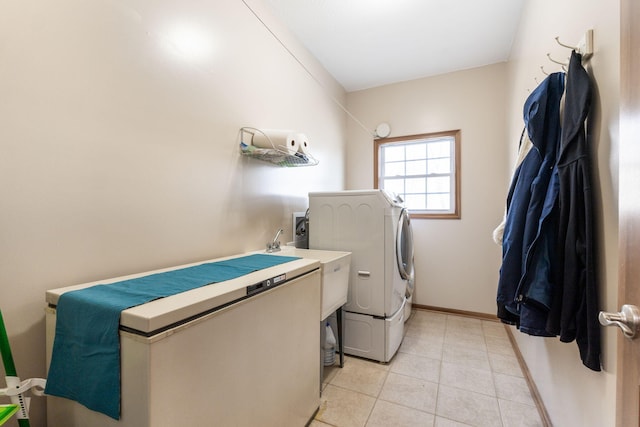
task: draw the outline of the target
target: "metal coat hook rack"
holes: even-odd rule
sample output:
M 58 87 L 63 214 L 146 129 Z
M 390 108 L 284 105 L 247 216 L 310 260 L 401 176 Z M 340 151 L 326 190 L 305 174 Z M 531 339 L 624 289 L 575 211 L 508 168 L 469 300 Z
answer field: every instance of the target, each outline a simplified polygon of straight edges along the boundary
M 585 33 L 582 38 L 576 46 L 569 45 L 561 42 L 559 36 L 555 37 L 556 42 L 561 46 L 569 49 L 574 50 L 581 55 L 583 60 L 587 60 L 591 58 L 593 54 L 593 30 L 589 28 Z
M 589 29 L 584 34 L 580 41 L 575 46 L 564 43 L 560 41 L 560 37 L 556 35 L 555 40 L 557 44 L 565 48 L 573 50 L 581 55 L 583 61 L 589 60 L 593 55 L 593 30 Z M 567 72 L 568 63 L 557 60 L 552 57 L 550 53 L 547 53 L 548 60 L 561 66 L 563 71 Z M 541 72 L 547 77 L 550 73 L 545 70 L 544 66 L 540 66 Z M 534 76 L 534 81 L 538 84 L 538 79 Z
M 593 54 L 593 30 L 589 28 L 585 33 L 582 38 L 576 46 L 574 46 L 561 42 L 559 36 L 556 36 L 555 39 L 556 43 L 561 46 L 575 51 L 581 55 L 583 61 L 587 60 L 591 58 Z M 565 72 L 568 65 L 568 63 L 563 62 L 553 59 L 548 52 L 547 56 L 550 61 L 555 63 L 561 65 Z
M 559 61 L 556 60 L 551 57 L 550 53 L 547 53 L 547 56 L 550 61 L 557 64 L 561 65 L 562 68 L 565 72 L 568 65 L 568 61 L 567 63 Z

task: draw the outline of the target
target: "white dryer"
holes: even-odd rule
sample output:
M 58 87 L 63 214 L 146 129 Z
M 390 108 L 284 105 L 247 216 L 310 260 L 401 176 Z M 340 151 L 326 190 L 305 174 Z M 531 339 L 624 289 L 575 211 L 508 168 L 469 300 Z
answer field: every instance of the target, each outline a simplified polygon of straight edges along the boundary
M 345 336 L 345 353 L 384 362 L 390 361 L 401 343 L 404 331 L 405 305 L 413 283 L 413 241 L 409 215 L 399 198 L 383 190 L 353 190 L 336 192 L 314 192 L 309 194 L 309 248 L 314 249 L 352 251 L 348 300 L 344 308 Z

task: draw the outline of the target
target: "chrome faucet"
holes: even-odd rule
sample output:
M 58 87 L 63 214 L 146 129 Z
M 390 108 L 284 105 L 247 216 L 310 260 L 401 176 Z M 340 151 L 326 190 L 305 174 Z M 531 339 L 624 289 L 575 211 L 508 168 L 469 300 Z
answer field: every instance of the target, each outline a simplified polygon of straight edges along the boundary
M 283 229 L 279 229 L 275 236 L 271 242 L 267 243 L 266 248 L 266 252 L 269 253 L 276 252 L 281 250 L 280 245 L 280 241 L 279 243 L 278 238 L 283 231 Z

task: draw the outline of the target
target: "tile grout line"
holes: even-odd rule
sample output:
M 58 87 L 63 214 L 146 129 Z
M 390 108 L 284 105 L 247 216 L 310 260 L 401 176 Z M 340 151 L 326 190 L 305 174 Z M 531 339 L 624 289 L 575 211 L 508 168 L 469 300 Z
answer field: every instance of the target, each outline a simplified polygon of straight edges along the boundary
M 390 366 L 391 364 L 389 361 L 388 366 L 389 364 L 389 369 L 385 371 L 385 376 L 381 386 L 376 395 L 374 403 L 367 417 L 363 426 L 364 427 L 366 427 L 373 413 L 380 398 L 380 395 L 388 378 L 390 370 Z
M 434 418 L 433 425 L 435 426 L 437 421 L 438 415 L 438 405 L 440 396 L 442 369 L 444 354 L 444 341 L 446 336 L 447 324 L 445 320 L 445 325 L 442 348 L 440 352 L 439 369 L 437 386 L 436 391 L 436 395 L 434 407 Z
M 489 361 L 489 365 L 491 373 L 491 379 L 494 387 L 496 402 L 500 416 L 500 422 L 501 426 L 505 426 L 504 418 L 502 408 L 500 404 L 500 400 L 498 394 L 498 388 L 496 384 L 496 380 L 494 368 L 491 362 L 491 358 L 489 353 L 489 349 L 487 345 L 487 338 L 485 329 L 483 324 L 481 322 L 482 333 L 485 344 L 487 358 Z
M 535 404 L 536 409 L 537 409 L 544 427 L 552 427 L 553 425 L 547 411 L 543 401 L 526 363 L 520 351 L 515 338 L 510 328 L 505 323 L 503 325 L 506 332 L 519 364 Z
M 442 346 L 440 350 L 440 358 L 438 380 L 438 384 L 436 390 L 436 396 L 434 408 L 434 427 L 436 424 L 438 416 L 439 418 L 438 411 L 438 404 L 440 399 L 441 383 L 442 368 L 444 356 L 444 353 L 446 334 L 448 326 L 447 318 L 448 320 L 448 314 L 445 318 L 444 329 L 442 341 Z

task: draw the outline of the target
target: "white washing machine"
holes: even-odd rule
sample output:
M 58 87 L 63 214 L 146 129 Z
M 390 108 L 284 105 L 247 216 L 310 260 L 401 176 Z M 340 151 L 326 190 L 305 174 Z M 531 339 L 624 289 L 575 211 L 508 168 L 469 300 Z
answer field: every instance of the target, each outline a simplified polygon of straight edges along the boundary
M 352 190 L 336 192 L 314 192 L 309 194 L 309 248 L 314 249 L 337 250 L 352 252 L 348 299 L 344 307 L 345 336 L 345 353 L 384 362 L 390 361 L 401 343 L 404 331 L 405 309 L 413 284 L 413 241 L 409 215 L 399 198 L 383 190 Z

